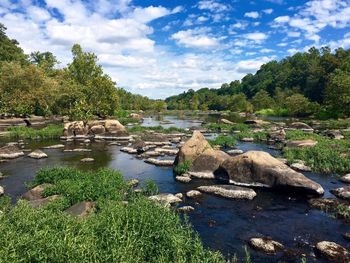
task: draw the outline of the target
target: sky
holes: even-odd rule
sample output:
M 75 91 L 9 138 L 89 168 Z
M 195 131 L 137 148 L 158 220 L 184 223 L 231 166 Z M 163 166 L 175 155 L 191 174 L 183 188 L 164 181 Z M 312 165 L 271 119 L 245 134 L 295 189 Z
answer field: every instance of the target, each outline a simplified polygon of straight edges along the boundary
M 241 79 L 246 73 L 255 73 L 262 64 L 274 59 L 279 60 L 300 51 L 306 51 L 313 46 L 317 47 L 328 46 L 334 49 L 339 47 L 350 48 L 350 0 L 230 0 L 202 0 L 198 1 L 188 0 L 61 0 L 0 0 L 0 22 L 6 26 L 8 36 L 18 40 L 26 53 L 37 51 L 51 51 L 58 59 L 63 67 L 72 60 L 71 47 L 76 43 L 80 44 L 85 51 L 93 52 L 98 56 L 99 62 L 118 85 L 129 91 L 153 98 L 164 98 L 191 89 L 196 90 L 203 87 L 218 88 L 223 83 Z

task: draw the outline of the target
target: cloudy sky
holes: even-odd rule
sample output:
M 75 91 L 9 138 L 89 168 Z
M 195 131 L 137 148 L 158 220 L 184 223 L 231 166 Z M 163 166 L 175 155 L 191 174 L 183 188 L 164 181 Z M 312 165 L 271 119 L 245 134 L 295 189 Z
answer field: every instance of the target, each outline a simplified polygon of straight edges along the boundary
M 7 35 L 18 40 L 27 54 L 33 51 L 52 51 L 63 65 L 68 64 L 71 59 L 70 49 L 75 42 L 81 44 L 84 50 L 94 52 L 98 55 L 99 61 L 120 87 L 123 87 L 130 91 L 154 98 L 161 98 L 180 93 L 191 88 L 195 90 L 204 87 L 217 88 L 224 82 L 240 79 L 247 73 L 256 71 L 260 65 L 272 59 L 279 59 L 296 52 L 306 50 L 312 46 L 320 47 L 326 45 L 332 48 L 343 47 L 350 48 L 350 0 L 233 0 L 229 1 L 219 0 L 155 0 L 30 0 L 0 0 L 0 21 L 8 28 Z

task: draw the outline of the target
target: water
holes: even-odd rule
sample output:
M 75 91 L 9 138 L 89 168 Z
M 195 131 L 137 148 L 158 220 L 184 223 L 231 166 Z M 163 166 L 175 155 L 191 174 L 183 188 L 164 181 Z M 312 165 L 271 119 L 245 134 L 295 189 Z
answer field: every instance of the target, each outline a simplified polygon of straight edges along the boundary
M 205 246 L 221 251 L 225 255 L 237 254 L 239 258 L 244 258 L 244 247 L 250 238 L 256 236 L 269 236 L 282 243 L 291 250 L 291 254 L 298 254 L 284 259 L 282 253 L 275 256 L 268 256 L 248 248 L 252 258 L 252 262 L 277 262 L 282 259 L 286 262 L 300 262 L 300 254 L 305 253 L 309 258 L 308 262 L 326 262 L 310 257 L 313 253 L 313 245 L 319 241 L 326 240 L 336 242 L 348 248 L 348 243 L 342 238 L 342 234 L 350 231 L 350 227 L 342 222 L 320 211 L 309 208 L 306 199 L 300 196 L 291 196 L 258 189 L 256 198 L 252 201 L 242 200 L 229 200 L 204 194 L 201 198 L 194 200 L 185 199 L 181 205 L 192 205 L 196 210 L 189 214 L 189 219 L 194 228 L 199 234 Z M 193 180 L 189 185 L 176 182 L 171 168 L 162 168 L 147 164 L 133 156 L 120 151 L 120 146 L 112 146 L 107 142 L 86 145 L 78 143 L 69 143 L 65 148 L 90 148 L 93 152 L 69 152 L 63 153 L 62 149 L 44 149 L 50 158 L 38 160 L 23 157 L 0 164 L 0 170 L 8 177 L 0 181 L 6 192 L 15 200 L 26 191 L 25 184 L 33 179 L 38 169 L 63 165 L 76 167 L 83 170 L 94 170 L 104 167 L 120 170 L 126 179 L 136 178 L 142 183 L 150 179 L 157 183 L 161 192 L 184 193 L 201 185 L 211 184 L 214 182 L 203 180 Z M 308 177 L 320 183 L 324 188 L 327 196 L 331 196 L 328 190 L 343 185 L 334 178 L 313 173 L 305 173 Z M 250 150 L 261 150 L 266 151 L 275 156 L 280 156 L 280 151 L 269 149 L 267 145 L 261 144 L 239 142 L 236 147 L 245 151 Z M 172 121 L 178 127 L 189 127 L 199 124 L 187 119 L 178 119 L 173 116 L 166 116 L 165 120 Z M 30 142 L 25 148 L 34 149 L 49 145 L 60 143 L 59 141 L 45 141 L 43 142 Z M 157 126 L 160 120 L 151 119 L 144 121 L 144 125 Z M 80 163 L 81 158 L 91 157 L 95 159 L 95 163 Z

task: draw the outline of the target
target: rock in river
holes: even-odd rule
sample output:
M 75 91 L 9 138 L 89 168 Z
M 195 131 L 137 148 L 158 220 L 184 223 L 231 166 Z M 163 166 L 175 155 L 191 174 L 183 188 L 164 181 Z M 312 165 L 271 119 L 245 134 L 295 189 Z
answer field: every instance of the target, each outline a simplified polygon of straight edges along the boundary
M 333 262 L 345 263 L 349 263 L 350 261 L 349 252 L 347 249 L 340 245 L 336 243 L 328 241 L 321 241 L 323 242 L 318 242 L 316 245 L 316 251 L 323 257 Z
M 0 158 L 9 159 L 14 159 L 24 155 L 24 152 L 17 147 L 18 146 L 12 145 L 7 145 L 0 148 Z
M 239 185 L 250 186 L 257 186 L 296 191 L 302 192 L 306 194 L 322 195 L 325 192 L 321 185 L 309 179 L 302 174 L 295 171 L 282 162 L 263 151 L 250 151 L 238 156 L 231 157 L 223 162 L 217 172 L 216 172 L 219 177 L 224 178 L 231 183 Z
M 319 142 L 312 140 L 293 140 L 295 141 L 291 141 L 287 142 L 286 146 L 292 148 L 300 148 L 309 147 L 313 147 Z
M 47 158 L 48 157 L 47 154 L 42 151 L 38 149 L 34 151 L 29 154 L 28 153 L 28 157 L 32 158 L 37 159 Z
M 40 185 L 39 185 L 33 188 L 22 195 L 22 198 L 27 200 L 29 201 L 43 198 L 43 193 L 46 188 L 53 186 L 52 184 L 45 183 Z
M 201 186 L 197 188 L 199 191 L 231 199 L 247 199 L 251 200 L 256 196 L 256 192 L 252 189 L 237 186 L 229 185 L 215 185 L 211 186 Z
M 52 201 L 56 200 L 61 196 L 57 195 L 53 195 L 45 198 L 37 199 L 29 201 L 30 206 L 34 207 L 32 208 L 37 208 L 45 205 Z
M 177 176 L 175 177 L 176 181 L 183 183 L 187 183 L 191 182 L 191 178 L 188 176 Z
M 146 163 L 155 164 L 153 165 L 160 166 L 173 166 L 174 162 L 173 160 L 166 160 L 151 158 L 149 158 L 145 160 Z
M 261 251 L 267 254 L 277 254 L 275 253 L 284 249 L 284 246 L 280 243 L 269 238 L 263 237 L 265 238 L 251 238 L 249 242 L 249 243 L 253 248 Z
M 79 161 L 86 163 L 88 162 L 92 162 L 96 161 L 92 158 L 84 158 Z
M 350 185 L 348 186 L 346 186 L 338 188 L 331 190 L 329 191 L 337 197 L 342 199 L 349 200 L 350 200 Z
M 202 195 L 201 192 L 200 192 L 196 190 L 190 190 L 192 191 L 188 191 L 186 194 L 187 197 L 190 198 L 197 198 L 201 196 Z
M 156 195 L 154 195 L 149 197 L 149 199 L 160 203 L 166 206 L 170 206 L 172 204 L 182 202 L 182 200 L 178 197 L 172 194 L 164 193 Z
M 350 173 L 348 174 L 347 174 L 341 177 L 339 180 L 345 183 L 346 183 L 350 184 Z
M 1 197 L 4 193 L 4 189 L 1 185 L 0 187 L 0 195 Z

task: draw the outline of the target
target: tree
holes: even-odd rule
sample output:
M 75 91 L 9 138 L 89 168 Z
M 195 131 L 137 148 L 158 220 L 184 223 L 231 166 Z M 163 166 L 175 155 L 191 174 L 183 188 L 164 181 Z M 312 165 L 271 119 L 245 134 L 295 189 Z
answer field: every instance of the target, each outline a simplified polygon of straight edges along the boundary
M 44 52 L 42 53 L 38 51 L 34 52 L 33 51 L 30 55 L 30 62 L 42 68 L 48 73 L 51 74 L 54 69 L 55 66 L 59 63 L 55 56 L 50 52 Z
M 301 94 L 295 94 L 285 99 L 287 100 L 285 104 L 288 111 L 292 116 L 296 116 L 301 117 L 310 115 L 314 113 L 318 110 L 319 110 L 319 106 L 316 102 L 311 102 L 305 97 Z
M 255 110 L 258 110 L 272 108 L 274 105 L 274 101 L 265 90 L 260 90 L 260 91 L 256 93 L 256 94 L 252 99 L 252 103 L 254 107 Z

